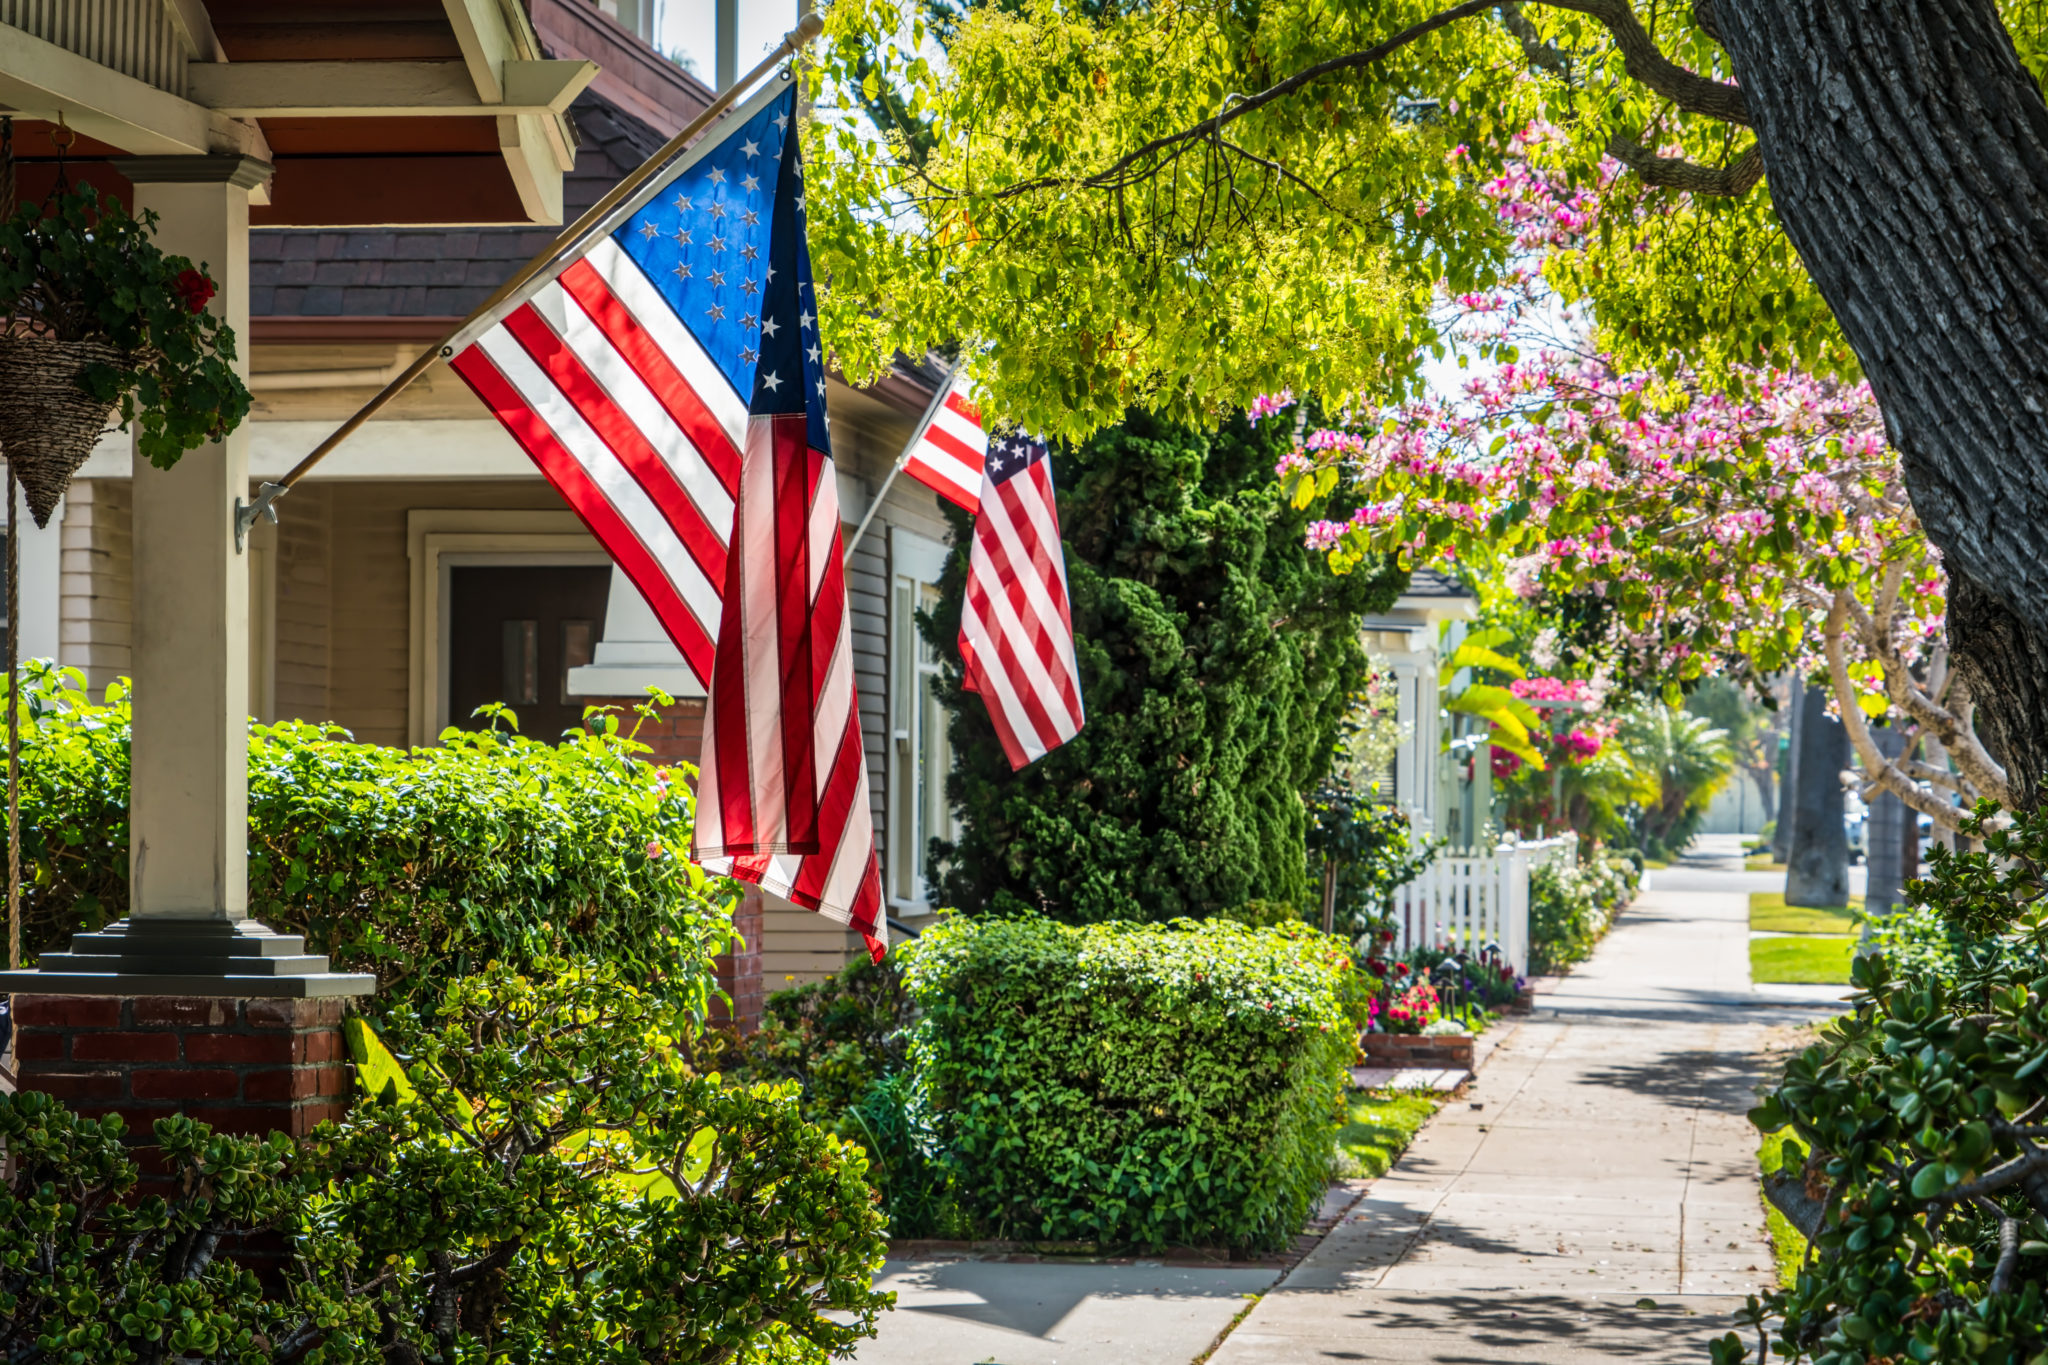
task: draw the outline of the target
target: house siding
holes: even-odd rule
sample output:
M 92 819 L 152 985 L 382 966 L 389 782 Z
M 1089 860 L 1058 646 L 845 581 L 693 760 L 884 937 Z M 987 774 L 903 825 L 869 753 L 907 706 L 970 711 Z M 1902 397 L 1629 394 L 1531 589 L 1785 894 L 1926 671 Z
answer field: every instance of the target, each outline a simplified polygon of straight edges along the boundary
M 278 504 L 280 519 L 275 531 L 274 664 L 274 711 L 277 716 L 324 720 L 330 717 L 332 546 L 331 506 L 327 487 L 309 483 Z
M 93 696 L 103 697 L 107 684 L 131 671 L 132 579 L 132 522 L 129 484 L 120 480 L 78 480 L 67 495 L 60 541 L 60 642 L 62 663 L 84 670 Z

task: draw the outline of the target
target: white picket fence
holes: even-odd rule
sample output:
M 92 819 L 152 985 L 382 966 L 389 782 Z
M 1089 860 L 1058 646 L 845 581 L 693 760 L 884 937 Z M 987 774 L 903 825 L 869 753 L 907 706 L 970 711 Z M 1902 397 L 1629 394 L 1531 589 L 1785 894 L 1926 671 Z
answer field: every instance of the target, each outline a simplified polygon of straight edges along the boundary
M 1504 843 L 1491 853 L 1478 855 L 1441 855 L 1413 881 L 1393 892 L 1393 908 L 1399 952 L 1416 947 L 1438 947 L 1474 952 L 1496 945 L 1518 974 L 1527 975 L 1529 963 L 1529 876 L 1534 869 L 1556 861 L 1577 862 L 1577 836 L 1566 834 L 1539 841 Z

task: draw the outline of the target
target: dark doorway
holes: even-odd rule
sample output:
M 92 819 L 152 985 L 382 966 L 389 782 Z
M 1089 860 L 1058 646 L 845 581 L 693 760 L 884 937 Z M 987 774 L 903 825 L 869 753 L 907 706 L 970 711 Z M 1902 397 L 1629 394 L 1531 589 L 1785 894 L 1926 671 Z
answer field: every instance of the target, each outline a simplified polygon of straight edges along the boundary
M 582 719 L 583 701 L 568 694 L 568 669 L 590 663 L 594 644 L 601 638 L 611 575 L 608 566 L 534 566 L 526 567 L 454 567 L 450 571 L 449 723 L 467 729 L 488 729 L 490 720 L 472 715 L 479 705 L 502 701 L 517 714 L 521 735 L 552 744 Z

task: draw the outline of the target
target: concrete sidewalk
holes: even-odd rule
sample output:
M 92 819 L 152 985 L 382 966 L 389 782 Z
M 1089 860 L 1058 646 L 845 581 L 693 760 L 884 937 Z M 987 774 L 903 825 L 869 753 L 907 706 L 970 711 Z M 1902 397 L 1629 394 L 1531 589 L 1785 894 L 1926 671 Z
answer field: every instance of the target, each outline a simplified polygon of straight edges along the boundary
M 1404 1362 L 1577 1362 L 1608 1355 L 1648 1361 L 1704 1362 L 1706 1341 L 1730 1329 L 1727 1313 L 1773 1279 L 1753 1167 L 1756 1138 L 1746 1121 L 1766 1028 L 1824 1016 L 1834 991 L 1755 993 L 1748 982 L 1746 892 L 1775 880 L 1723 859 L 1699 859 L 1660 873 L 1587 964 L 1539 995 L 1537 1013 L 1494 1056 L 1463 1101 L 1445 1108 L 1347 1219 L 1247 1315 L 1213 1357 L 1212 1365 L 1265 1365 L 1328 1360 Z

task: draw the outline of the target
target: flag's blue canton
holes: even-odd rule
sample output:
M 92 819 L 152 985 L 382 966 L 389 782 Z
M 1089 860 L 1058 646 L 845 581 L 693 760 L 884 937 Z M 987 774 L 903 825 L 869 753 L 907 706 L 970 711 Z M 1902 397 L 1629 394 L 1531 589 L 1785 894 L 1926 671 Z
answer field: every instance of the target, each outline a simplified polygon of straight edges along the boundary
M 761 322 L 763 293 L 770 288 L 770 233 L 784 150 L 793 147 L 795 93 L 792 87 L 744 124 L 718 134 L 720 143 L 663 189 L 612 234 L 622 249 L 636 262 L 743 397 L 753 394 L 762 341 Z
M 1044 443 L 1013 432 L 991 439 L 986 464 L 987 474 L 991 482 L 999 484 L 1022 472 L 1032 464 L 1047 457 Z
M 805 233 L 804 196 L 800 150 L 792 138 L 775 187 L 774 216 L 769 248 L 771 265 L 760 323 L 761 356 L 750 408 L 756 414 L 804 413 L 806 417 L 809 448 L 825 456 L 831 455 L 825 413 L 826 388 L 816 305 Z

